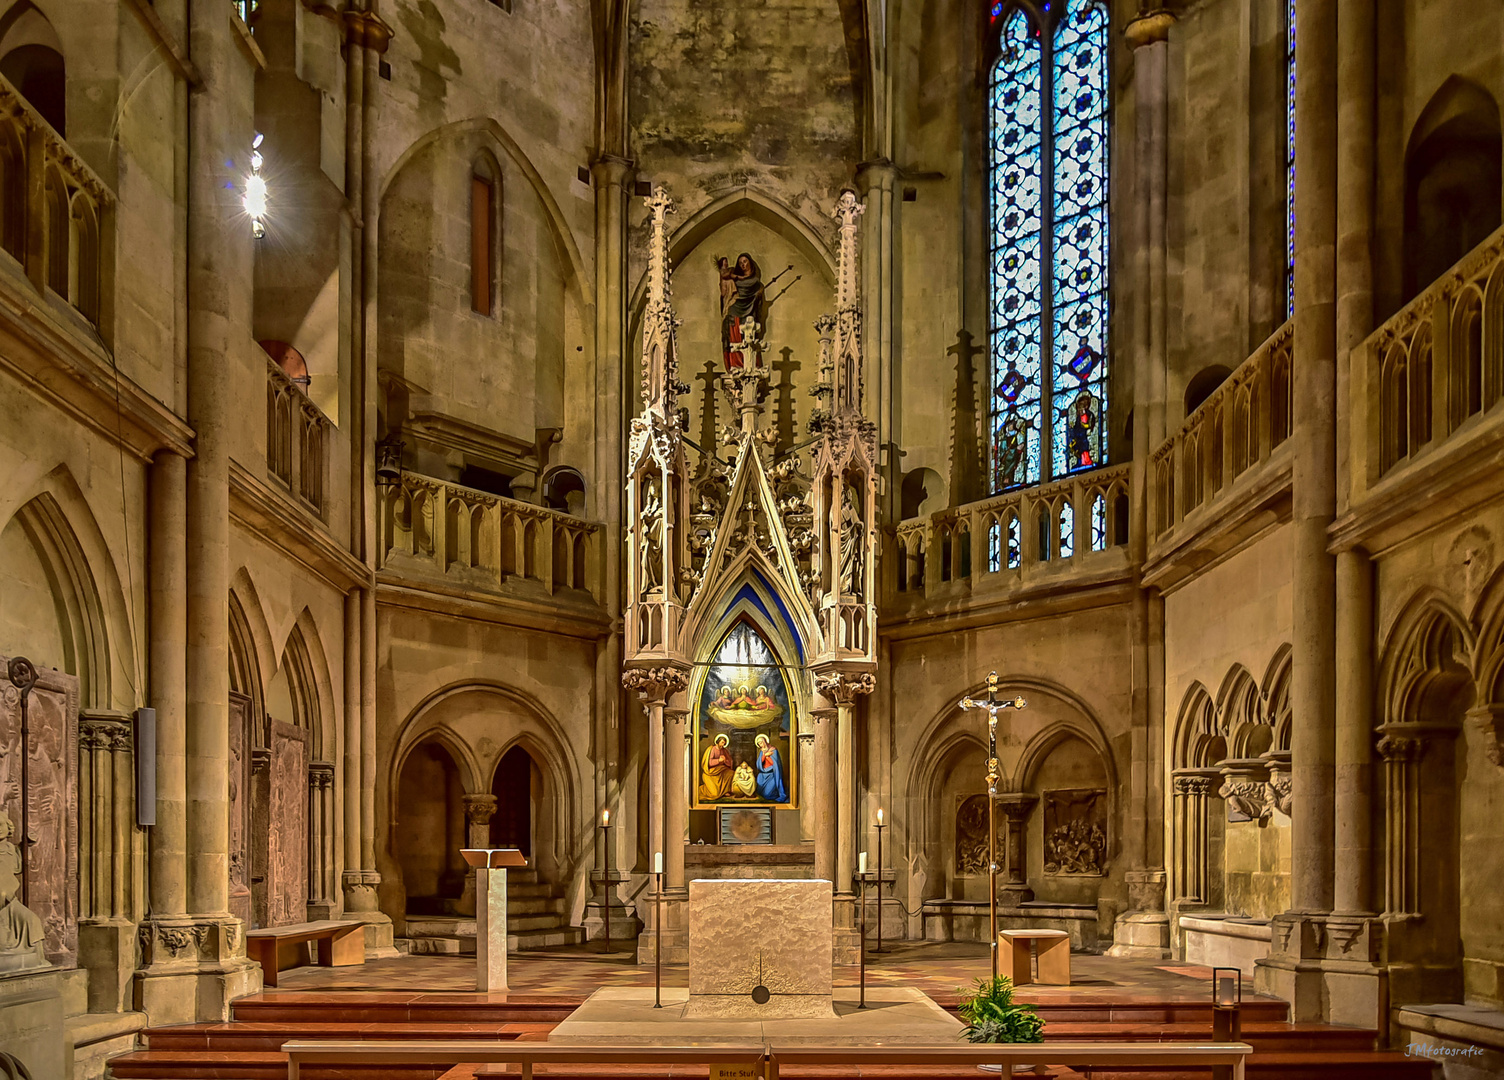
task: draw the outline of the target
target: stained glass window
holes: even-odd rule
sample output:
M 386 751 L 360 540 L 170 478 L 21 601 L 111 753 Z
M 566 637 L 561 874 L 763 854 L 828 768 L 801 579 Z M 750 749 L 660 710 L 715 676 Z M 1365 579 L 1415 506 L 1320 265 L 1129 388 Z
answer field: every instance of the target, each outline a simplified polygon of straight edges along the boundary
M 1059 515 L 1059 553 L 1062 558 L 1067 558 L 1072 556 L 1074 552 L 1074 508 L 1068 501 L 1062 505 Z
M 989 573 L 1000 571 L 1001 565 L 1001 528 L 998 520 L 994 518 L 988 529 L 988 562 L 987 569 Z
M 1295 93 L 1296 77 L 1295 44 L 1296 25 L 1295 0 L 1286 0 L 1285 7 L 1286 32 L 1285 37 L 1286 125 L 1286 177 L 1286 252 L 1285 285 L 1286 317 L 1293 317 L 1294 307 L 1295 196 Z
M 1093 496 L 1091 504 L 1091 551 L 1104 551 L 1107 546 L 1106 499 L 1100 492 Z
M 1012 569 L 1018 568 L 1021 562 L 1021 528 L 1019 518 L 1011 515 L 1008 520 L 1007 539 L 1007 568 Z
M 1001 491 L 1105 464 L 1108 301 L 1108 18 L 1101 0 L 1060 0 L 1040 6 L 1041 23 L 1031 9 L 1004 0 L 991 8 L 1001 52 L 991 72 L 991 367 L 993 375 L 991 426 L 992 487 Z

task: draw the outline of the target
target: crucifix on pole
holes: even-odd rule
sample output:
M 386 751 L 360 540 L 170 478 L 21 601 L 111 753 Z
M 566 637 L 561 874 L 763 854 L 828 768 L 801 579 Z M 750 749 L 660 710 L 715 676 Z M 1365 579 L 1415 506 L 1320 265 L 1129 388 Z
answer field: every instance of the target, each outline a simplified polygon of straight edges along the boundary
M 1006 700 L 998 698 L 999 680 L 997 672 L 992 670 L 987 677 L 987 695 L 985 699 L 964 698 L 960 703 L 962 710 L 985 709 L 988 714 L 988 755 L 986 775 L 988 784 L 989 884 L 989 921 L 991 972 L 993 979 L 997 978 L 999 969 L 996 880 L 998 868 L 995 822 L 995 803 L 998 793 L 1000 769 L 997 757 L 997 723 L 998 713 L 1007 709 L 1023 709 L 1027 703 L 1021 695 Z

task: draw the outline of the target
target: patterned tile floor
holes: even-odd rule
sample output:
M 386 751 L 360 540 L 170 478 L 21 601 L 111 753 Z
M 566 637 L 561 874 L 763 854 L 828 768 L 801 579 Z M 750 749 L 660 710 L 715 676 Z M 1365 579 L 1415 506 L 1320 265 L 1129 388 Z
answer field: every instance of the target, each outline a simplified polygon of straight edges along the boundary
M 1031 985 L 1019 995 L 1030 1000 L 1151 997 L 1161 1000 L 1201 1000 L 1209 996 L 1210 969 L 1080 954 L 1072 955 L 1072 985 L 1066 989 Z M 510 954 L 509 979 L 512 990 L 525 993 L 585 995 L 602 986 L 652 986 L 654 967 L 636 964 L 633 952 L 600 953 L 598 942 L 584 945 Z M 278 990 L 351 990 L 474 991 L 474 957 L 422 955 L 368 961 L 364 966 L 340 968 L 302 967 L 281 972 Z M 868 953 L 867 984 L 913 986 L 942 1001 L 954 995 L 956 990 L 987 974 L 988 962 L 986 946 L 974 943 L 889 943 L 884 954 Z M 663 971 L 663 986 L 687 986 L 687 968 L 666 966 Z M 859 970 L 855 966 L 836 969 L 836 986 L 857 986 Z

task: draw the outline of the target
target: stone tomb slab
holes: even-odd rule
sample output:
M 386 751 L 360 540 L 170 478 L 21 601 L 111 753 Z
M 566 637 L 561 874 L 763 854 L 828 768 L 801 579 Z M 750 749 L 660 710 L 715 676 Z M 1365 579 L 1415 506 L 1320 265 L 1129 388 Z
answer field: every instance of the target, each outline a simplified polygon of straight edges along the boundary
M 827 1019 L 834 1016 L 832 997 L 833 931 L 832 890 L 830 881 L 814 879 L 698 879 L 689 883 L 689 998 L 684 1010 L 685 1019 L 754 1020 L 777 1018 Z
M 858 1008 L 858 989 L 844 986 L 835 997 L 830 1016 L 822 1018 L 725 1019 L 685 1017 L 689 994 L 684 987 L 663 989 L 661 1009 L 653 1009 L 653 987 L 614 987 L 599 989 L 548 1035 L 548 1043 L 576 1045 L 731 1045 L 762 1041 L 842 1046 L 932 1046 L 958 1043 L 963 1025 L 918 989 L 905 987 L 868 987 L 865 1009 Z

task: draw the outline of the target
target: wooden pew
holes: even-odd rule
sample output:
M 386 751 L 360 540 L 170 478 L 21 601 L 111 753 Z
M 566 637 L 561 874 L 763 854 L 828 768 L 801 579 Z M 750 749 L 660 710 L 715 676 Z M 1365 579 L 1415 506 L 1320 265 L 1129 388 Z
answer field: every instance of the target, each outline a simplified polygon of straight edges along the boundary
M 265 928 L 248 931 L 246 935 L 247 956 L 260 964 L 263 971 L 263 984 L 268 987 L 277 987 L 277 975 L 280 968 L 298 966 L 291 949 L 311 941 L 317 941 L 317 964 L 321 966 L 350 966 L 363 964 L 365 960 L 364 923 L 330 920 Z

